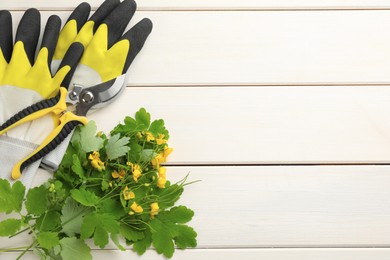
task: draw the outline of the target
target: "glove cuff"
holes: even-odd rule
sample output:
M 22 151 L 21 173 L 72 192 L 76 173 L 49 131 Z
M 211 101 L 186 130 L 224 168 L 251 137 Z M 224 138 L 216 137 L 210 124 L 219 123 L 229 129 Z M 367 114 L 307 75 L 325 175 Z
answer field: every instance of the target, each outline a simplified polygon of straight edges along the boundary
M 41 167 L 45 169 L 53 172 L 53 171 L 57 170 L 64 156 L 71 139 L 73 134 L 73 130 L 55 149 L 44 157 L 41 164 Z
M 0 178 L 7 179 L 12 183 L 16 181 L 11 178 L 12 169 L 16 163 L 20 161 L 26 157 L 34 151 L 38 146 L 38 145 L 22 140 L 15 138 L 2 135 L 0 138 L 0 165 L 2 166 L 0 172 Z M 31 187 L 32 182 L 39 166 L 40 160 L 28 166 L 23 172 L 22 176 L 19 180 L 25 185 L 27 190 Z

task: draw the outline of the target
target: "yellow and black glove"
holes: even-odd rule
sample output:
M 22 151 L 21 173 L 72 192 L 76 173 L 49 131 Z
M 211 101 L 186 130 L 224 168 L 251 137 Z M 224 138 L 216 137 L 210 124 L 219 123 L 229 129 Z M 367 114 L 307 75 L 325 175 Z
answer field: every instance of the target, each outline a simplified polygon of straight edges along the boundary
M 29 9 L 24 14 L 18 26 L 14 43 L 12 35 L 12 17 L 8 11 L 0 11 L 0 119 L 0 177 L 9 179 L 12 167 L 17 162 L 33 151 L 47 135 L 47 129 L 52 129 L 56 121 L 51 117 L 40 118 L 39 123 L 32 124 L 31 122 L 23 123 L 24 118 L 15 118 L 14 115 L 29 106 L 31 110 L 36 102 L 54 97 L 66 76 L 72 74 L 83 52 L 83 45 L 78 43 L 72 45 L 64 56 L 57 72 L 52 74 L 50 68 L 62 22 L 59 17 L 54 15 L 48 19 L 40 48 L 37 47 L 40 30 L 40 13 L 35 9 Z M 28 186 L 39 164 L 29 166 L 22 181 Z M 6 130 L 18 123 L 19 126 L 11 130 Z M 34 60 L 36 49 L 40 50 Z

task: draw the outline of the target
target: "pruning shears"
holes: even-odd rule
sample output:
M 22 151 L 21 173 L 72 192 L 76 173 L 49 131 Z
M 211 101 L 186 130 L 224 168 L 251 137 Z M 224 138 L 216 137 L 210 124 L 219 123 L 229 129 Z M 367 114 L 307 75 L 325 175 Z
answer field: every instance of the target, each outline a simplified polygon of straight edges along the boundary
M 106 106 L 116 99 L 124 89 L 125 85 L 125 74 L 116 78 L 91 87 L 84 87 L 75 83 L 70 90 L 64 87 L 60 87 L 60 91 L 56 97 L 41 101 L 21 111 L 0 126 L 0 135 L 24 123 L 32 121 L 48 114 L 53 114 L 59 118 L 59 123 L 55 128 L 38 147 L 28 156 L 16 164 L 12 171 L 12 178 L 17 179 L 21 177 L 21 172 L 28 166 L 34 162 L 42 158 L 52 151 L 80 124 L 87 124 L 88 121 L 86 117 L 87 113 L 92 109 L 94 110 Z

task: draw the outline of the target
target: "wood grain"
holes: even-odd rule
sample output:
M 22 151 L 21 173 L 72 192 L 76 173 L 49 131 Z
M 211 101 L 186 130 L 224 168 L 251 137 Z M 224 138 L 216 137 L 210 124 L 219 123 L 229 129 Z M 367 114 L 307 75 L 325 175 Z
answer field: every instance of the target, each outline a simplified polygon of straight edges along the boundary
M 194 250 L 184 250 L 186 251 L 177 250 L 173 258 L 175 260 L 197 260 L 205 258 L 214 259 L 234 260 L 238 259 L 243 260 L 265 259 L 270 260 L 291 259 L 308 260 L 327 260 L 331 259 L 336 260 L 388 260 L 390 256 L 390 249 L 196 249 Z M 152 250 L 148 250 L 145 255 L 136 257 L 138 256 L 134 253 L 130 252 L 123 252 L 116 250 L 93 250 L 92 252 L 94 260 L 104 260 L 108 259 L 115 260 L 126 259 L 149 260 L 161 260 L 165 259 Z M 0 254 L 2 260 L 13 260 L 20 254 L 14 251 L 13 253 Z M 26 259 L 37 260 L 40 259 L 31 253 L 26 253 Z
M 139 10 L 271 10 L 312 9 L 320 10 L 337 9 L 390 9 L 390 4 L 388 0 L 243 0 L 239 1 L 233 0 L 188 0 L 184 1 L 178 0 L 141 0 L 137 2 Z M 83 0 L 52 1 L 48 0 L 34 0 L 34 6 L 47 10 L 71 10 Z M 24 10 L 31 7 L 31 2 L 27 0 L 20 0 L 16 1 L 4 1 L 0 2 L 0 9 Z M 90 0 L 89 2 L 95 10 L 104 0 Z
M 169 144 L 175 149 L 169 161 L 173 164 L 274 164 L 307 163 L 311 164 L 338 163 L 390 163 L 390 88 L 369 86 L 365 87 L 316 87 L 312 86 L 302 87 L 239 87 L 128 87 L 121 97 L 108 107 L 90 115 L 90 119 L 95 120 L 101 130 L 108 132 L 127 115 L 133 115 L 141 107 L 145 107 L 156 118 L 164 118 L 172 137 Z

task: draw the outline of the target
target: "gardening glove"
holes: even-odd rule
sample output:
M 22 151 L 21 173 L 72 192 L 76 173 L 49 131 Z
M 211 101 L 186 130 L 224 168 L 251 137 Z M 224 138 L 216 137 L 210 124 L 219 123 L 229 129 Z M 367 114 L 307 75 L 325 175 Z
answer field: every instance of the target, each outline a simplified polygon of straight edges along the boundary
M 2 126 L 4 132 L 28 120 L 32 120 L 38 117 L 43 117 L 26 124 L 24 128 L 21 125 L 16 131 L 26 132 L 26 126 L 31 129 L 41 129 L 42 127 L 42 122 L 50 122 L 54 120 L 54 126 L 46 127 L 46 138 L 40 137 L 39 142 L 39 146 L 34 144 L 34 148 L 32 153 L 23 153 L 28 155 L 14 165 L 12 172 L 13 178 L 19 178 L 23 169 L 34 162 L 41 159 L 50 150 L 46 143 L 49 140 L 55 135 L 60 123 L 68 123 L 67 128 L 71 125 L 77 125 L 79 121 L 85 123 L 84 119 L 73 116 L 69 113 L 64 116 L 62 115 L 66 108 L 65 98 L 66 96 L 66 88 L 62 88 L 60 93 L 60 85 L 55 84 L 51 89 L 52 93 L 57 94 L 54 98 L 48 99 L 49 95 L 42 95 L 46 99 L 38 98 L 33 100 L 43 100 L 38 103 L 30 102 L 27 104 L 36 103 L 31 107 L 26 108 L 15 115 Z M 64 29 L 59 38 L 59 33 L 61 21 L 56 17 L 55 33 L 48 34 L 43 39 L 43 43 L 50 43 L 50 49 L 49 66 L 51 66 L 53 74 L 60 67 L 60 64 L 67 64 L 70 55 L 68 54 L 75 45 L 82 49 L 83 45 L 80 43 L 73 43 L 78 31 L 88 31 L 103 20 L 114 8 L 120 4 L 120 0 L 106 0 L 99 8 L 91 18 L 87 21 L 91 9 L 89 4 L 85 3 L 80 4 L 69 17 Z M 6 53 L 12 52 L 12 32 L 11 17 L 7 11 L 4 11 L 4 23 L 6 30 L 2 37 L 4 49 L 7 49 Z M 61 55 L 61 60 L 55 60 L 51 62 L 57 43 L 58 38 L 61 44 L 57 49 L 56 53 Z M 63 81 L 63 85 L 68 86 L 73 72 L 67 74 Z M 81 53 L 80 51 L 77 60 L 71 56 L 73 69 L 79 60 Z M 39 11 L 37 15 L 31 16 L 30 20 L 36 21 L 39 25 Z M 30 172 L 35 172 L 39 162 L 28 168 Z M 39 31 L 40 27 L 36 25 L 34 35 L 39 36 Z M 26 105 L 20 102 L 20 106 L 9 114 L 19 110 Z M 63 135 L 55 136 L 55 142 L 60 142 Z M 64 35 L 68 37 L 68 42 L 64 42 Z M 76 33 L 68 34 L 74 32 L 68 28 L 73 28 Z M 28 28 L 28 23 L 25 23 L 26 31 Z M 28 174 L 31 178 L 34 174 Z M 65 92 L 65 96 L 60 94 Z M 31 114 L 31 110 L 36 112 Z M 87 41 L 86 37 L 82 40 Z M 9 117 L 8 114 L 5 118 Z
M 145 18 L 123 34 L 136 9 L 136 3 L 132 0 L 125 0 L 116 7 L 103 21 L 98 27 L 91 25 L 84 30 L 80 30 L 74 40 L 83 44 L 85 48 L 83 55 L 70 81 L 69 92 L 72 92 L 74 86 L 85 88 L 101 84 L 108 86 L 116 84 L 126 85 L 126 74 L 130 65 L 143 46 L 152 29 L 152 24 L 150 20 Z M 45 168 L 52 170 L 57 169 L 64 155 L 70 140 L 71 135 L 60 144 L 57 149 L 44 158 L 42 163 Z M 75 27 L 69 28 L 65 26 L 58 42 L 54 59 L 61 59 L 63 53 L 62 49 L 66 49 L 66 45 L 71 43 L 65 35 L 75 35 Z
M 54 15 L 48 19 L 40 48 L 36 59 L 34 60 L 40 29 L 40 13 L 35 9 L 29 9 L 24 14 L 17 29 L 14 44 L 12 34 L 12 17 L 8 11 L 0 11 L 0 128 L 0 177 L 10 180 L 11 170 L 16 163 L 34 151 L 56 122 L 52 117 L 41 118 L 37 124 L 23 123 L 21 116 L 30 116 L 35 113 L 19 113 L 19 112 L 41 100 L 54 97 L 65 78 L 67 74 L 72 73 L 71 68 L 75 68 L 81 56 L 83 49 L 82 44 L 73 44 L 64 58 L 57 72 L 53 76 L 50 70 L 50 66 L 61 25 L 60 17 Z M 37 169 L 39 161 L 25 169 L 21 180 L 28 189 Z M 29 108 L 24 112 L 34 112 Z

